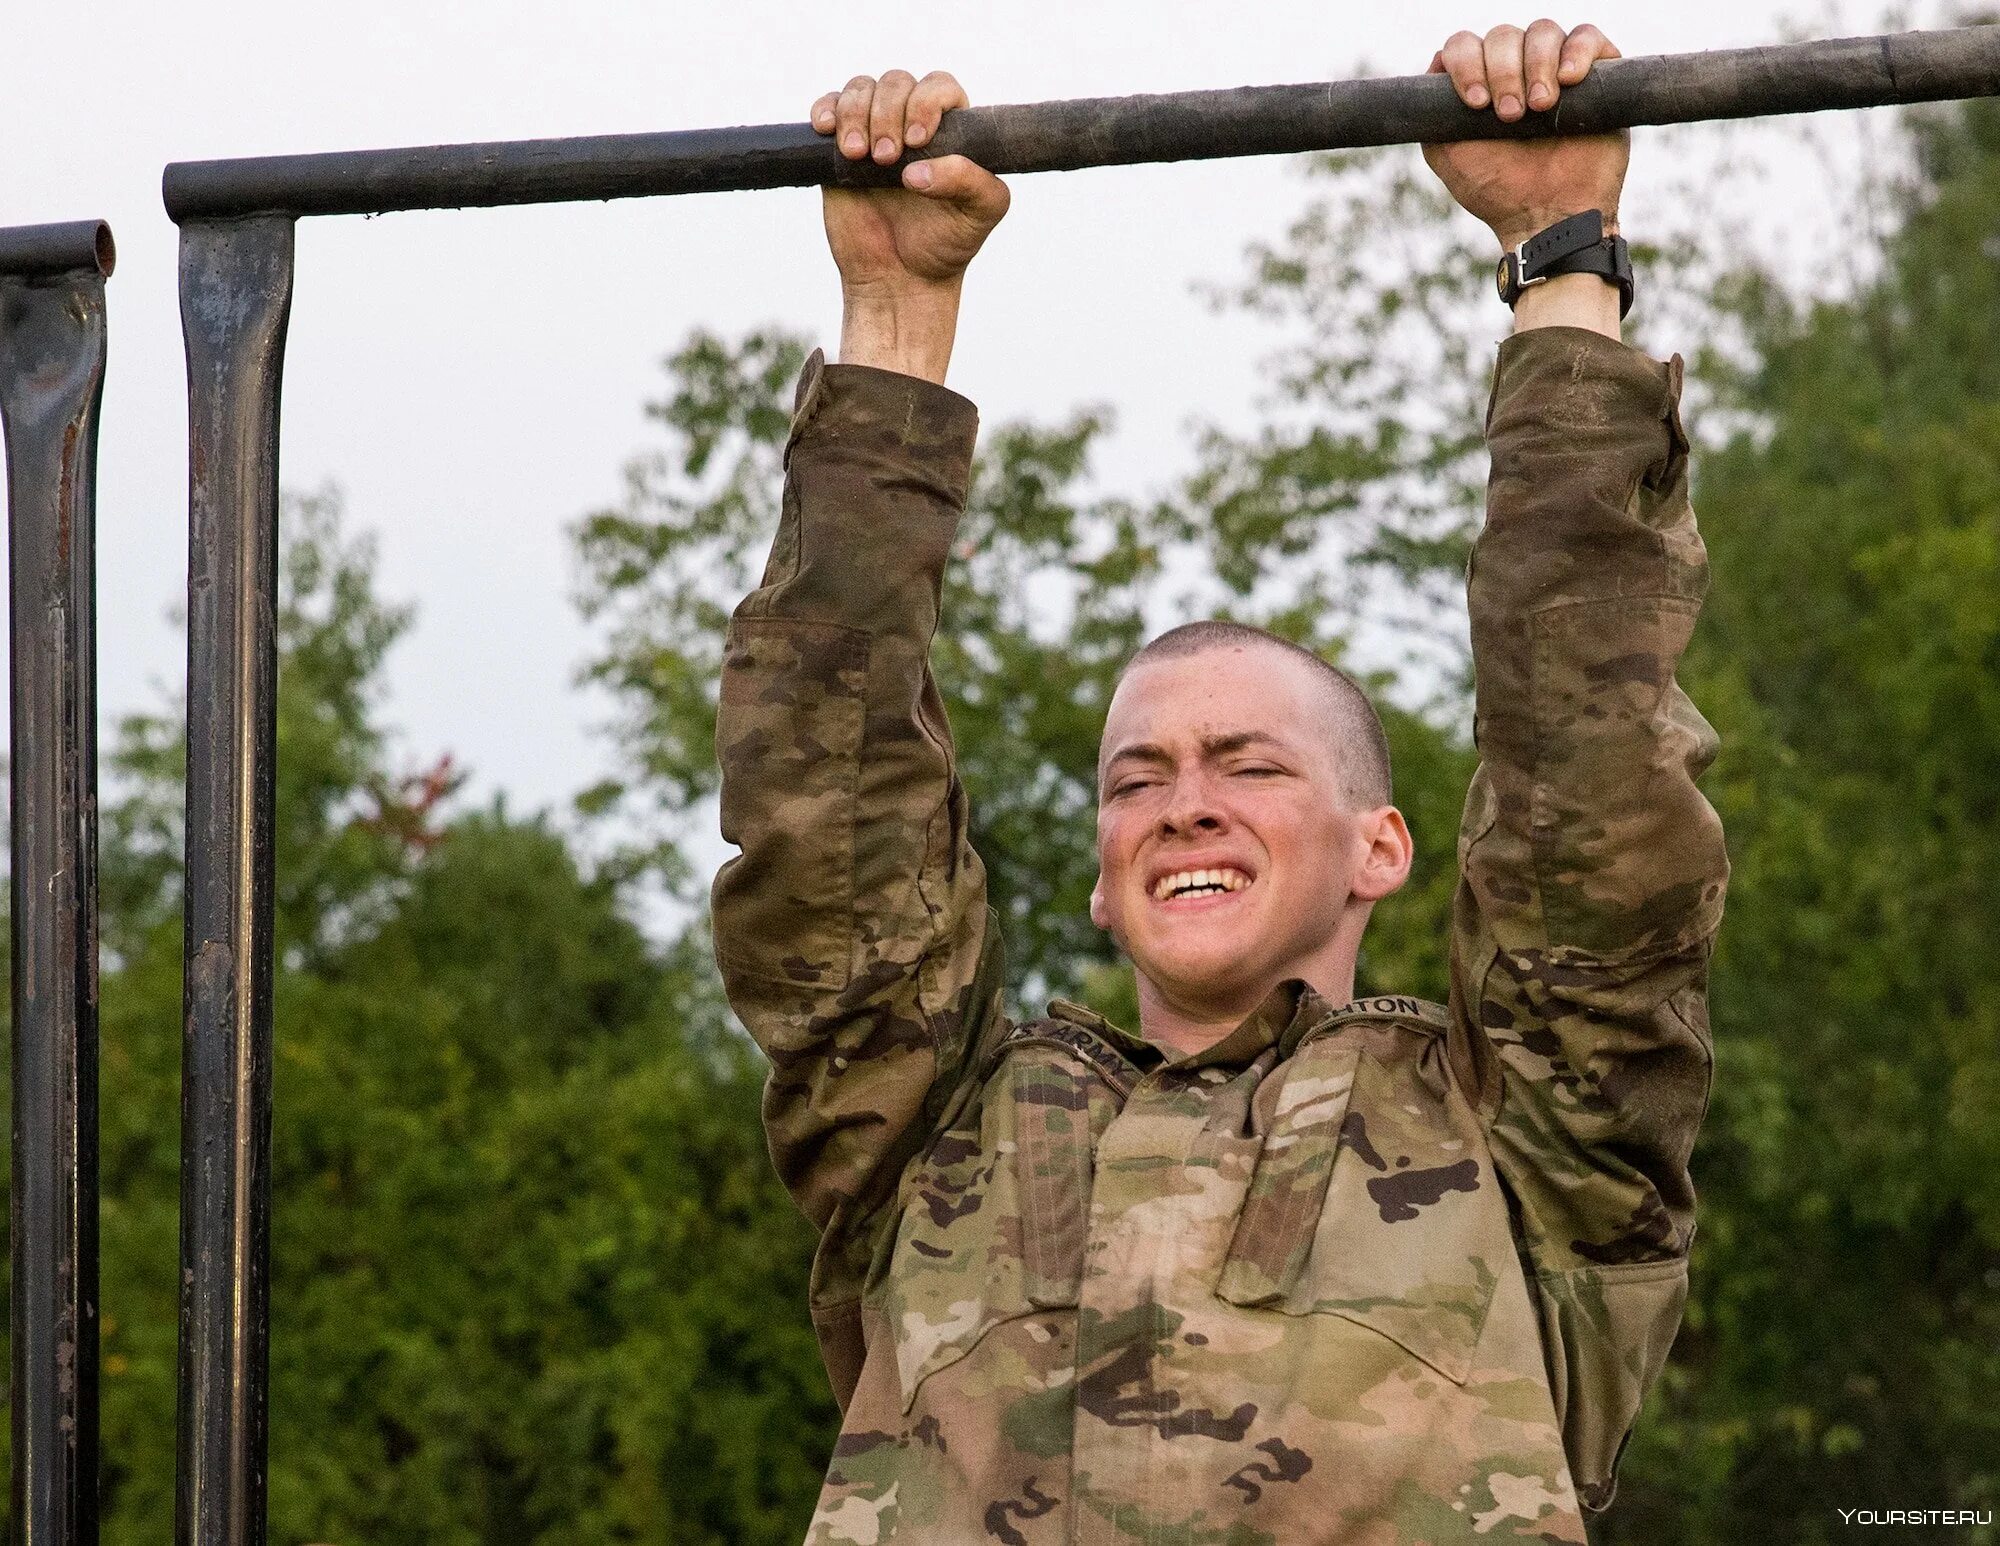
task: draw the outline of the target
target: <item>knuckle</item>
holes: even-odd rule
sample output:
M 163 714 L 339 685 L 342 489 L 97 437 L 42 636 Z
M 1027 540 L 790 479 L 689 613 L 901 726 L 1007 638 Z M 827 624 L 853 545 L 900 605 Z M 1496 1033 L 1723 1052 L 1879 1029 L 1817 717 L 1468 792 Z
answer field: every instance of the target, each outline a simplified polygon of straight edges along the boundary
M 848 93 L 859 93 L 871 90 L 875 83 L 873 77 L 866 75 L 854 75 L 846 84 L 844 91 Z
M 905 89 L 914 87 L 916 79 L 910 72 L 900 69 L 891 69 L 880 77 L 880 85 Z
M 1484 42 L 1489 46 L 1511 43 L 1520 40 L 1523 36 L 1522 29 L 1515 25 L 1504 23 L 1495 26 L 1485 34 Z

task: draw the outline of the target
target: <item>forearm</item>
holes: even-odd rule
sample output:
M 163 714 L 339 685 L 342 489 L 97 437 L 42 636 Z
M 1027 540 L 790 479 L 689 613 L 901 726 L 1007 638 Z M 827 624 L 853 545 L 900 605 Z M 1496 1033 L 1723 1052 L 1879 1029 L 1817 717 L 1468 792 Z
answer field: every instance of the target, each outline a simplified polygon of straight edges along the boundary
M 1500 825 L 1524 846 L 1507 859 L 1529 867 L 1496 892 L 1493 916 L 1514 939 L 1617 953 L 1651 948 L 1710 931 L 1720 908 L 1722 859 L 1715 819 L 1693 782 L 1714 754 L 1714 738 L 1674 681 L 1707 582 L 1706 557 L 1687 498 L 1686 442 L 1678 421 L 1679 370 L 1585 331 L 1541 329 L 1503 343 L 1489 431 L 1492 463 L 1487 522 L 1476 544 L 1470 590 L 1480 751 L 1499 803 Z
M 739 605 L 736 619 L 781 618 L 836 625 L 876 638 L 892 638 L 921 661 L 936 626 L 943 578 L 968 492 L 977 413 L 971 402 L 911 372 L 857 360 L 829 366 L 816 356 L 801 377 L 785 458 L 786 479 L 780 524 L 762 584 Z

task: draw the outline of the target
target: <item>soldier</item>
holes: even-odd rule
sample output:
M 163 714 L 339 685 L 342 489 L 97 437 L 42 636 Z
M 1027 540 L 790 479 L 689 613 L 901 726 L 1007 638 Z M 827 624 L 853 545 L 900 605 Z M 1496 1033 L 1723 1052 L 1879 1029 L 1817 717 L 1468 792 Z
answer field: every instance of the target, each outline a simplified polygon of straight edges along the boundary
M 1620 343 L 1623 245 L 1567 218 L 1594 211 L 1613 230 L 1628 146 L 1622 137 L 1429 147 L 1445 186 L 1515 254 L 1515 331 L 1500 347 L 1489 417 L 1490 504 L 1469 577 L 1480 765 L 1463 818 L 1449 1004 L 1352 996 L 1355 954 L 1372 906 L 1403 883 L 1411 853 L 1376 715 L 1354 683 L 1316 657 L 1257 631 L 1210 622 L 1164 634 L 1127 666 L 1102 740 L 1095 919 L 1135 963 L 1142 1015 L 1138 1035 L 1065 1002 L 1026 1024 L 1003 1016 L 1001 949 L 928 656 L 975 436 L 974 406 L 943 387 L 965 267 L 1008 206 L 1003 185 L 959 156 L 911 164 L 899 190 L 825 193 L 825 225 L 845 289 L 841 364 L 809 363 L 797 396 L 780 528 L 763 582 L 734 614 L 721 690 L 722 829 L 740 849 L 714 887 L 715 946 L 733 1004 L 773 1063 L 763 1109 L 776 1167 L 820 1233 L 810 1308 L 844 1420 L 809 1537 L 816 1543 L 1295 1543 L 1585 1542 L 1584 1514 L 1609 1502 L 1618 1455 L 1681 1318 L 1693 1200 L 1686 1164 L 1710 1079 L 1704 984 L 1727 871 L 1717 818 L 1694 786 L 1715 739 L 1673 680 L 1706 583 L 1677 408 L 1682 373 Z M 1455 35 L 1434 60 L 1468 104 L 1508 120 L 1547 107 L 1614 49 L 1594 27 Z M 951 76 L 892 73 L 820 98 L 811 119 L 850 156 L 892 163 L 967 99 Z

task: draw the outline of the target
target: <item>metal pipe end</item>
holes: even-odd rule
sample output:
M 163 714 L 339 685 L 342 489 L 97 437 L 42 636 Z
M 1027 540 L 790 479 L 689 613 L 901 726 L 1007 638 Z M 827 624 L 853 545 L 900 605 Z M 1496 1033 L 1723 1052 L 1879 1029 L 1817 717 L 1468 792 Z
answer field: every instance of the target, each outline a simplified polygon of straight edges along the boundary
M 44 277 L 84 271 L 108 279 L 116 264 L 115 244 L 109 224 L 99 219 L 26 226 L 0 228 L 0 277 Z

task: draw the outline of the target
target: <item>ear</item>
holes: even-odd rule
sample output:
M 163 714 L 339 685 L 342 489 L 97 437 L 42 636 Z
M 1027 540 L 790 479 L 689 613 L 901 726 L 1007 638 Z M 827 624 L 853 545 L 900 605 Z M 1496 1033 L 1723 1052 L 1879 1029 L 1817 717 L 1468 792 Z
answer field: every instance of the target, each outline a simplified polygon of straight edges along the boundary
M 1107 920 L 1108 916 L 1103 895 L 1103 883 L 1101 875 L 1093 887 L 1089 902 L 1089 915 L 1093 924 L 1101 930 L 1108 930 L 1109 926 Z
M 1350 895 L 1372 903 L 1394 893 L 1406 882 L 1413 860 L 1413 842 L 1401 812 L 1392 806 L 1385 806 L 1361 817 L 1361 835 L 1368 845 L 1365 855 L 1351 882 Z

